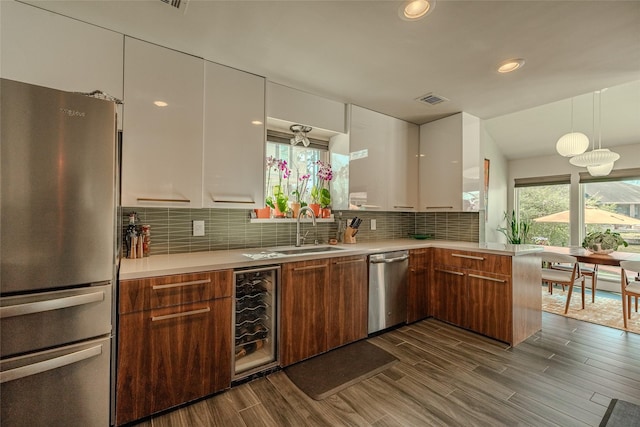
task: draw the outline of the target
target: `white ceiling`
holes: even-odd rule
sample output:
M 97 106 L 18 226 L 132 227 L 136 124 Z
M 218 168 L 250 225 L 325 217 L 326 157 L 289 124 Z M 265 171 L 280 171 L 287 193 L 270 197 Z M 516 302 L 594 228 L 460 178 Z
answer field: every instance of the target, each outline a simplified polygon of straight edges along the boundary
M 401 1 L 354 0 L 300 1 L 189 0 L 184 13 L 158 0 L 25 0 L 27 3 L 265 77 L 269 80 L 339 101 L 352 103 L 419 124 L 463 111 L 486 120 L 487 128 L 507 158 L 521 158 L 555 153 L 555 141 L 571 128 L 571 97 L 575 97 L 574 127 L 592 136 L 593 121 L 592 92 L 609 87 L 602 95 L 602 146 L 640 143 L 640 1 L 521 1 L 467 1 L 439 0 L 433 12 L 423 20 L 408 23 L 397 16 Z M 503 76 L 494 70 L 502 60 L 517 57 L 526 58 L 525 68 Z M 431 91 L 451 100 L 436 106 L 421 104 L 414 99 Z

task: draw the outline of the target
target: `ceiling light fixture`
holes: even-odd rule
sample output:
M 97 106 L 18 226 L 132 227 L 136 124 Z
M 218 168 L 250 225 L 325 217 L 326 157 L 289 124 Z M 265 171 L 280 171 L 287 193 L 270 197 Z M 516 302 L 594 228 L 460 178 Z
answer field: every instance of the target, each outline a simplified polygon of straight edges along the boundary
M 601 96 L 602 91 L 597 91 L 599 100 L 598 104 L 599 112 L 598 126 L 599 130 L 598 141 L 598 149 L 595 149 L 595 92 L 593 98 L 594 102 L 593 110 L 594 132 L 594 148 L 590 151 L 578 155 L 571 158 L 569 161 L 572 165 L 580 167 L 586 167 L 589 173 L 593 176 L 605 176 L 609 174 L 613 168 L 613 163 L 619 159 L 620 155 L 607 149 L 601 149 L 601 133 L 602 128 L 601 117 Z
M 583 153 L 589 148 L 589 139 L 584 133 L 578 132 L 574 132 L 573 122 L 574 114 L 574 100 L 572 97 L 571 102 L 571 132 L 564 135 L 559 138 L 556 144 L 556 149 L 559 154 L 565 157 L 572 157 Z
M 154 105 L 158 106 L 159 107 L 164 107 L 168 106 L 168 103 L 163 101 L 154 101 Z
M 421 19 L 428 15 L 435 7 L 436 0 L 409 0 L 404 2 L 403 2 L 399 9 L 399 16 L 403 19 L 409 21 L 413 21 Z
M 500 73 L 509 73 L 519 69 L 523 67 L 526 61 L 522 58 L 512 58 L 514 59 L 509 59 L 499 64 L 497 71 Z
M 298 124 L 290 125 L 290 130 L 293 132 L 293 136 L 290 140 L 291 145 L 296 145 L 301 142 L 302 142 L 305 147 L 307 147 L 310 145 L 310 141 L 307 136 L 307 133 L 311 131 L 312 127 L 302 125 Z

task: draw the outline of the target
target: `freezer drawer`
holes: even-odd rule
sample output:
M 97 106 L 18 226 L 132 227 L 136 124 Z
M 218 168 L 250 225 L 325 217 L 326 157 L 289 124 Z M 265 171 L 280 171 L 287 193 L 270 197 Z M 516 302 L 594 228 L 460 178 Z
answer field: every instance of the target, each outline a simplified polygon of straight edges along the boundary
M 80 427 L 95 426 L 104 427 L 109 425 L 110 336 L 100 339 L 0 361 L 0 380 L 1 408 L 0 417 L 3 427 L 25 426 L 51 426 Z
M 76 289 L 0 298 L 0 356 L 4 357 L 87 339 L 111 333 L 112 285 L 109 284 Z

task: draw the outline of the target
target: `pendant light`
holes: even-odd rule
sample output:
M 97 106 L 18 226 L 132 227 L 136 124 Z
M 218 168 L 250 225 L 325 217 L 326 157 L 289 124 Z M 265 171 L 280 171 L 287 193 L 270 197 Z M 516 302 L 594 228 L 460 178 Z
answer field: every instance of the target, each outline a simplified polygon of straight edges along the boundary
M 296 145 L 301 142 L 302 142 L 305 147 L 307 147 L 310 145 L 310 141 L 307 136 L 307 133 L 311 131 L 313 127 L 297 124 L 289 126 L 291 131 L 292 131 L 294 136 L 290 140 L 291 145 Z
M 569 160 L 572 165 L 580 167 L 587 167 L 587 169 L 592 176 L 605 176 L 609 174 L 613 167 L 613 163 L 620 158 L 619 154 L 606 149 L 601 149 L 601 130 L 602 126 L 601 119 L 601 91 L 597 91 L 599 101 L 598 105 L 599 111 L 599 117 L 598 124 L 599 130 L 598 145 L 598 149 L 595 149 L 595 128 L 594 131 L 594 149 L 574 157 Z M 595 92 L 594 94 L 594 111 L 595 109 Z M 595 110 L 594 112 L 594 129 L 595 127 Z
M 571 132 L 560 137 L 556 144 L 556 149 L 559 154 L 565 157 L 572 157 L 584 153 L 589 146 L 589 140 L 587 136 L 580 132 L 573 132 L 573 125 L 574 107 L 573 105 L 574 101 L 572 97 L 571 102 Z

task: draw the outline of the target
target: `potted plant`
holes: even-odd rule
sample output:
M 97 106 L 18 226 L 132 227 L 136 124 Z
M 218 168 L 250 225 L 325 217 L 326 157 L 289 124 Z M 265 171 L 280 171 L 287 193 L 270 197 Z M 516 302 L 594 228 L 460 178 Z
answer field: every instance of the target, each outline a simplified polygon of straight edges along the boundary
M 283 189 L 282 180 L 288 178 L 290 173 L 286 161 L 281 159 L 277 159 L 270 155 L 267 159 L 267 168 L 269 171 L 267 182 L 267 192 L 270 188 L 270 182 L 271 170 L 278 171 L 278 185 L 273 185 L 273 194 L 266 197 L 266 205 L 273 209 L 275 217 L 285 217 L 288 209 L 288 197 Z
M 291 203 L 291 208 L 293 212 L 293 217 L 297 218 L 300 208 L 308 205 L 303 200 L 307 187 L 310 176 L 310 174 L 299 176 L 299 171 L 296 172 L 298 177 L 295 189 L 292 193 L 293 196 L 295 196 L 295 201 Z
M 315 194 L 317 202 L 322 210 L 321 217 L 330 217 L 331 212 L 329 207 L 331 203 L 331 196 L 329 186 L 330 181 L 333 179 L 333 173 L 331 164 L 322 162 L 320 160 L 315 163 L 319 166 L 317 174 L 318 183 Z
M 509 216 L 507 212 L 504 213 L 504 218 L 507 222 L 507 227 L 499 227 L 497 230 L 503 233 L 507 239 L 507 242 L 511 244 L 522 244 L 526 242 L 530 228 L 531 222 L 527 220 L 522 220 L 518 221 L 515 214 L 515 210 L 511 212 L 513 213 Z
M 608 228 L 605 232 L 598 231 L 592 232 L 587 234 L 582 243 L 582 247 L 594 253 L 607 254 L 616 251 L 620 244 L 627 248 L 628 244 L 618 232 L 612 232 Z

